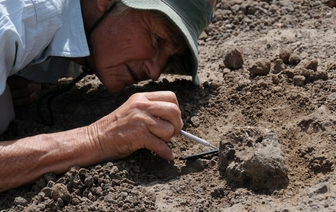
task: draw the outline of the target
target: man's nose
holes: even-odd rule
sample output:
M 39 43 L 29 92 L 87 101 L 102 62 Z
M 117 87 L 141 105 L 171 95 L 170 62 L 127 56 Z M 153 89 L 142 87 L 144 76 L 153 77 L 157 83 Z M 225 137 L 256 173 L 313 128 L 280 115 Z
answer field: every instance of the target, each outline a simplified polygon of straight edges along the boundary
M 164 67 L 165 66 L 168 59 L 168 55 L 164 55 L 159 52 L 158 52 L 150 59 L 145 60 L 144 63 L 147 69 L 147 75 L 153 80 L 157 80 L 160 76 Z

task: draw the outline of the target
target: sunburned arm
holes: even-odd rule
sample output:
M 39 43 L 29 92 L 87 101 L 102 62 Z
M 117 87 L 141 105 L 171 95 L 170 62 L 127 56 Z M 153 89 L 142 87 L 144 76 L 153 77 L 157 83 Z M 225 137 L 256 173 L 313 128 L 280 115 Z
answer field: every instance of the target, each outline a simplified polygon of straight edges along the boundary
M 0 142 L 0 192 L 26 184 L 35 180 L 44 174 L 52 172 L 57 174 L 65 172 L 70 166 L 89 166 L 104 161 L 109 161 L 127 157 L 139 149 L 146 148 L 153 151 L 166 160 L 173 160 L 174 156 L 173 152 L 166 144 L 174 135 L 178 134 L 183 126 L 180 110 L 174 93 L 167 91 L 158 91 L 160 92 L 142 93 L 138 93 L 129 98 L 123 105 L 111 113 L 88 126 L 68 131 L 50 134 L 44 134 L 11 141 L 6 141 Z
M 64 132 L 49 134 L 44 134 L 11 141 L 6 141 L 0 142 L 0 192 L 10 189 L 32 182 L 42 176 L 43 174 L 52 172 L 58 174 L 66 171 L 70 167 L 74 165 L 83 166 L 87 166 L 95 163 L 99 161 L 99 147 L 95 146 L 93 142 L 89 138 L 88 128 L 84 127 Z

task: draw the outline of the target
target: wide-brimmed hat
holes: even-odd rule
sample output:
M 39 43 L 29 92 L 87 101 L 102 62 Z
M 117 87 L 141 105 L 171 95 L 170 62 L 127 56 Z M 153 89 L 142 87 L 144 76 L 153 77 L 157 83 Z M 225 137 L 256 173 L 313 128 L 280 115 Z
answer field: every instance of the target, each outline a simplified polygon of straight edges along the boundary
M 191 75 L 195 84 L 199 85 L 199 79 L 197 74 L 198 64 L 198 45 L 197 40 L 202 32 L 211 22 L 213 14 L 213 5 L 210 4 L 214 1 L 212 0 L 121 0 L 122 3 L 131 8 L 145 10 L 155 10 L 164 13 L 181 32 L 189 48 L 184 56 L 178 60 L 169 61 L 165 67 L 163 72 Z

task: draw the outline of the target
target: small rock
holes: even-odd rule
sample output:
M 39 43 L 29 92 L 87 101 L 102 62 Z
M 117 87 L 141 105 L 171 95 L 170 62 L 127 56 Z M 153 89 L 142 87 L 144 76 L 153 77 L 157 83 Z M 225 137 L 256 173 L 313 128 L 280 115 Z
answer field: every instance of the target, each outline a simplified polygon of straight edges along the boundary
M 120 198 L 121 196 L 123 200 L 124 199 L 128 196 L 128 193 L 126 192 L 121 192 L 120 194 Z
M 279 54 L 279 57 L 285 64 L 289 64 L 289 59 L 292 51 L 288 49 L 282 49 Z
M 249 69 L 251 75 L 265 75 L 269 73 L 270 72 L 271 64 L 270 60 L 266 59 L 267 58 L 263 58 L 258 60 L 257 60 Z
M 41 211 L 45 210 L 45 206 L 46 208 L 45 204 L 41 203 L 37 205 L 36 208 L 36 209 Z
M 225 53 L 224 58 L 224 64 L 227 68 L 232 69 L 237 69 L 241 68 L 244 62 L 243 59 L 241 52 L 236 48 L 228 48 Z
M 309 61 L 305 63 L 304 68 L 309 69 L 315 71 L 317 71 L 318 64 L 318 60 L 316 59 Z
M 108 195 L 104 198 L 104 202 L 109 203 L 115 204 L 116 202 L 113 196 L 114 195 Z
M 222 83 L 223 82 L 217 81 L 212 81 L 212 83 L 211 81 L 209 85 L 211 89 L 216 90 L 220 87 L 221 87 Z
M 309 69 L 302 69 L 300 74 L 304 76 L 306 78 L 305 83 L 310 83 L 311 81 L 311 77 L 314 73 L 314 71 Z
M 321 0 L 321 3 L 328 5 L 330 7 L 336 7 L 336 0 Z
M 57 203 L 59 207 L 63 207 L 64 205 L 64 201 L 60 198 L 58 198 L 57 201 Z
M 119 170 L 118 166 L 113 166 L 111 170 L 110 169 L 110 174 L 112 174 L 112 175 L 117 173 Z
M 83 176 L 87 175 L 88 171 L 87 169 L 83 168 L 81 168 L 78 173 L 79 175 Z
M 281 59 L 277 59 L 275 62 L 272 73 L 276 74 L 281 72 L 281 71 L 285 69 L 285 65 Z
M 16 197 L 14 200 L 14 204 L 17 205 L 25 206 L 29 203 L 28 202 L 25 198 L 21 197 Z
M 289 58 L 289 64 L 292 65 L 296 65 L 300 63 L 301 59 L 301 57 L 299 55 L 295 54 L 291 54 Z
M 85 178 L 84 183 L 86 187 L 92 187 L 93 183 L 94 183 L 94 181 L 92 177 L 93 176 L 87 175 Z
M 319 194 L 326 193 L 328 192 L 328 188 L 326 184 L 324 183 L 320 183 L 314 186 L 310 189 L 309 194 L 310 197 L 314 195 L 315 194 Z
M 38 202 L 40 203 L 44 201 L 45 197 L 45 193 L 44 192 L 40 192 L 38 195 Z
M 71 202 L 73 205 L 77 205 L 81 203 L 81 200 L 79 198 L 75 197 L 74 199 L 73 197 Z
M 208 166 L 209 160 L 203 159 L 195 159 L 197 160 L 189 161 L 188 164 L 188 168 L 198 171 L 202 170 Z
M 194 127 L 198 127 L 200 123 L 200 118 L 197 116 L 193 116 L 190 120 L 192 124 Z
M 54 201 L 57 201 L 58 198 L 60 198 L 66 203 L 68 203 L 70 201 L 71 197 L 69 192 L 67 188 L 64 184 L 58 183 L 52 187 L 51 194 L 51 196 Z
M 207 33 L 204 31 L 203 31 L 200 36 L 199 39 L 200 40 L 206 40 L 208 37 Z
M 51 195 L 51 188 L 50 187 L 46 187 L 44 188 L 43 188 L 41 192 L 43 192 L 45 195 L 45 197 L 49 197 L 50 199 Z
M 55 182 L 56 180 L 56 175 L 53 173 L 47 173 L 49 174 L 45 174 L 44 177 L 45 181 L 48 182 L 50 181 Z
M 34 204 L 30 205 L 23 211 L 28 212 L 36 212 L 37 210 L 35 209 L 37 209 L 36 205 L 32 205 Z
M 304 85 L 306 78 L 303 76 L 301 75 L 297 75 L 293 77 L 293 81 L 294 85 L 299 86 L 300 86 Z
M 272 78 L 272 82 L 277 85 L 278 84 L 280 83 L 280 79 L 279 79 L 278 75 L 273 75 Z
M 311 77 L 311 81 L 313 82 L 317 80 L 328 80 L 328 73 L 325 71 L 317 71 L 313 73 Z
M 292 79 L 295 75 L 293 70 L 287 69 L 282 72 L 282 73 L 286 75 L 287 77 Z

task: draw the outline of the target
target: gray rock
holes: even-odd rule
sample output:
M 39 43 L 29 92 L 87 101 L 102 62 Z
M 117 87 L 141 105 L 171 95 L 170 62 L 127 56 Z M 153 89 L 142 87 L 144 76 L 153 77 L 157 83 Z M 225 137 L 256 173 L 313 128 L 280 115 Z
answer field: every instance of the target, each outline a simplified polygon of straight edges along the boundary
M 223 175 L 225 175 L 229 183 L 239 187 L 245 187 L 254 190 L 274 190 L 288 186 L 287 168 L 278 137 L 273 131 L 265 128 L 249 127 L 245 127 L 243 128 L 233 128 L 227 135 L 223 136 L 221 140 L 226 142 L 220 142 L 219 159 L 219 169 Z

